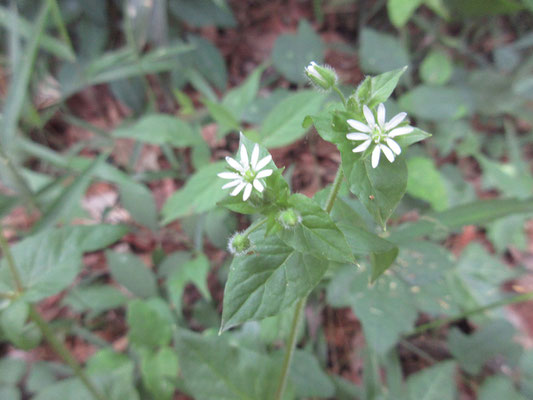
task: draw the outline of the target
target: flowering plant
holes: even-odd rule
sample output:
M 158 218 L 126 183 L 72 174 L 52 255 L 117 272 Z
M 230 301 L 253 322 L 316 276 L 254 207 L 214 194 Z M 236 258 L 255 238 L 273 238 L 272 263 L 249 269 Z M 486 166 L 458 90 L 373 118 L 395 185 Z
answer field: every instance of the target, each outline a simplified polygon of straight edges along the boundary
M 385 104 L 405 69 L 401 69 L 373 77 L 367 77 L 347 100 L 337 85 L 338 79 L 333 69 L 312 62 L 305 70 L 310 82 L 321 91 L 334 91 L 339 95 L 342 104 L 333 105 L 317 115 L 307 117 L 303 124 L 307 127 L 313 124 L 323 139 L 337 145 L 342 161 L 331 187 L 315 195 L 312 199 L 299 194 L 291 194 L 287 184 L 266 148 L 240 134 L 239 161 L 231 157 L 225 157 L 230 170 L 218 173 L 219 178 L 231 181 L 223 185 L 222 189 L 232 188 L 230 196 L 218 204 L 237 212 L 260 215 L 248 229 L 233 235 L 227 247 L 234 255 L 225 289 L 221 332 L 239 324 L 276 315 L 290 307 L 295 307 L 292 340 L 288 344 L 284 366 L 275 399 L 282 399 L 287 379 L 288 368 L 294 349 L 295 334 L 307 296 L 328 272 L 340 263 L 357 266 L 361 254 L 361 242 L 372 263 L 371 280 L 375 280 L 390 267 L 399 249 L 392 243 L 370 231 L 346 222 L 360 219 L 355 212 L 337 199 L 345 181 L 349 190 L 358 197 L 378 224 L 385 230 L 387 221 L 406 190 L 407 172 L 402 155 L 402 148 L 430 136 L 425 132 L 411 126 L 406 122 L 407 114 L 401 111 L 387 122 Z M 387 160 L 379 160 L 382 152 Z

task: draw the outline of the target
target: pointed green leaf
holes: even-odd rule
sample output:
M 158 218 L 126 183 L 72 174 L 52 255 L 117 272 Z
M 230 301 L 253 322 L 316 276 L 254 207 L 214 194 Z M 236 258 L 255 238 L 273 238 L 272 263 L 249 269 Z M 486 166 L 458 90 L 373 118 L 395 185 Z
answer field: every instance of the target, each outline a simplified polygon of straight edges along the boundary
M 456 397 L 456 385 L 454 377 L 455 373 L 455 363 L 449 361 L 447 362 L 442 362 L 422 371 L 410 376 L 407 383 L 410 400 L 454 400 Z
M 274 235 L 264 238 L 259 234 L 253 254 L 235 257 L 231 265 L 228 280 L 225 288 L 221 330 L 223 331 L 247 321 L 258 320 L 275 315 L 309 293 L 319 282 L 328 268 L 328 263 L 312 256 L 300 253 L 289 247 Z

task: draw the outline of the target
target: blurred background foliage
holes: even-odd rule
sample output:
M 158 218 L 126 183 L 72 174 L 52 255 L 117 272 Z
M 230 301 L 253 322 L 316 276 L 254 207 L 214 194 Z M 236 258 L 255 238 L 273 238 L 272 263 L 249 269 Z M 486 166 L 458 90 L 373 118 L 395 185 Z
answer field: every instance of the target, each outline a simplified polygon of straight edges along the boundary
M 0 399 L 93 399 L 80 380 L 50 352 L 32 318 L 29 304 L 34 304 L 84 365 L 85 371 L 109 399 L 269 399 L 281 357 L 280 345 L 288 334 L 292 310 L 217 336 L 223 288 L 230 264 L 224 250 L 229 236 L 248 221 L 215 206 L 225 195 L 216 174 L 225 167 L 216 160 L 235 152 L 239 130 L 269 148 L 294 189 L 311 196 L 332 181 L 339 156 L 301 122 L 329 104 L 331 99 L 309 89 L 302 70 L 311 61 L 326 62 L 337 70 L 346 95 L 365 77 L 409 65 L 394 98 L 386 103 L 389 115 L 405 110 L 418 126 L 435 135 L 406 153 L 409 176 L 407 195 L 394 215 L 388 238 L 401 249 L 391 271 L 369 287 L 369 268 L 338 267 L 311 295 L 300 348 L 295 355 L 288 398 L 444 400 L 453 399 L 533 399 L 533 316 L 531 302 L 505 308 L 506 304 L 531 299 L 533 184 L 531 172 L 533 109 L 533 2 L 529 0 L 304 0 L 267 1 L 183 0 L 10 0 L 0 4 L 0 91 L 3 103 L 0 133 L 1 179 L 0 208 L 5 234 L 14 244 L 13 253 L 26 285 L 22 298 L 0 297 Z M 339 217 L 378 230 L 361 204 L 344 190 Z M 5 258 L 0 266 L 0 293 L 12 293 Z

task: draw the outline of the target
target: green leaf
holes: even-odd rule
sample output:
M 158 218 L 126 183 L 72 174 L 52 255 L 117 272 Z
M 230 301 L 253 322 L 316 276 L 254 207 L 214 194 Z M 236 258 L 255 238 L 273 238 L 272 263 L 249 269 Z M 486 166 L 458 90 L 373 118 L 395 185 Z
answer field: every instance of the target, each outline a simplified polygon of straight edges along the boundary
M 36 347 L 41 341 L 42 336 L 41 332 L 33 322 L 27 322 L 29 313 L 29 305 L 21 300 L 14 300 L 0 315 L 0 325 L 4 334 L 16 347 L 24 350 L 28 350 Z
M 446 52 L 439 50 L 433 50 L 425 57 L 420 67 L 420 76 L 423 82 L 430 85 L 445 85 L 450 79 L 453 72 L 453 65 L 450 56 Z
M 56 377 L 53 368 L 49 362 L 42 361 L 38 361 L 32 363 L 30 371 L 26 379 L 25 386 L 26 390 L 33 394 L 44 389 L 47 386 L 52 384 L 56 382 Z
M 519 393 L 515 389 L 513 381 L 508 377 L 504 375 L 499 375 L 495 376 L 487 377 L 479 389 L 478 394 L 478 400 L 499 400 L 503 399 L 508 400 L 527 400 L 526 397 Z
M 503 357 L 508 361 L 513 361 L 513 355 L 516 360 L 522 352 L 520 345 L 514 341 L 513 337 L 516 335 L 516 331 L 512 325 L 508 322 L 500 319 L 491 322 L 481 327 L 481 329 L 470 335 L 465 335 L 455 328 L 451 330 L 448 335 L 448 347 L 451 353 L 458 362 L 462 369 L 471 375 L 478 375 L 481 371 L 485 363 L 497 356 Z
M 128 334 L 129 339 L 132 344 L 138 345 L 143 347 L 156 348 L 160 346 L 165 346 L 169 344 L 172 337 L 172 326 L 167 316 L 162 313 L 161 308 L 161 304 L 166 307 L 166 304 L 161 300 L 155 297 L 152 301 L 134 300 L 129 303 L 127 313 L 127 321 L 130 328 Z
M 95 315 L 108 310 L 120 307 L 127 302 L 127 297 L 120 291 L 114 287 L 109 285 L 94 284 L 89 286 L 79 286 L 70 291 L 67 296 L 63 299 L 62 304 L 66 305 L 76 312 L 80 313 L 90 311 Z
M 58 293 L 72 283 L 81 268 L 81 256 L 83 250 L 80 246 L 79 236 L 71 229 L 65 228 L 63 229 L 47 230 L 39 234 L 31 236 L 12 246 L 11 249 L 16 266 L 25 290 L 23 297 L 26 301 L 35 302 Z M 17 291 L 4 256 L 0 265 L 0 292 Z
M 162 210 L 163 224 L 167 224 L 172 221 L 181 217 L 205 212 L 215 208 L 216 204 L 225 197 L 228 193 L 220 188 L 223 186 L 223 180 L 216 175 L 225 170 L 227 164 L 224 162 L 217 162 L 203 167 L 190 177 L 186 184 L 172 195 L 165 203 Z
M 288 202 L 290 207 L 295 208 L 302 218 L 302 222 L 293 229 L 285 229 L 280 232 L 279 236 L 283 242 L 300 252 L 309 254 L 319 259 L 323 259 L 340 262 L 353 262 L 353 257 L 350 249 L 343 234 L 337 227 L 328 214 L 316 203 L 312 199 L 300 194 L 295 194 L 290 197 Z
M 514 0 L 470 0 L 466 2 L 459 0 L 449 0 L 448 5 L 453 11 L 463 17 L 479 17 L 491 15 L 496 15 L 511 14 L 523 9 L 523 6 L 518 2 Z
M 409 56 L 403 44 L 395 37 L 391 35 L 379 32 L 369 28 L 364 28 L 361 33 L 359 56 L 361 68 L 368 73 L 382 73 L 403 67 L 409 64 Z
M 272 58 L 274 66 L 285 78 L 294 83 L 304 84 L 307 80 L 304 74 L 304 69 L 312 60 L 320 64 L 323 60 L 324 52 L 325 49 L 321 37 L 315 33 L 307 21 L 301 19 L 299 25 L 297 34 L 282 34 L 276 40 L 272 53 Z
M 188 283 L 193 283 L 200 292 L 203 297 L 210 300 L 211 298 L 210 292 L 207 286 L 207 276 L 210 270 L 210 264 L 208 259 L 204 254 L 200 254 L 192 260 L 186 262 L 174 270 L 167 281 L 167 289 L 170 300 L 177 312 L 181 314 L 182 302 L 182 298 L 185 287 Z M 165 264 L 172 260 L 171 256 L 166 258 L 170 261 L 165 260 Z
M 359 85 L 355 93 L 355 95 L 360 105 L 366 105 L 372 109 L 380 103 L 383 103 L 388 100 L 396 87 L 401 77 L 407 69 L 407 65 L 403 67 L 371 77 L 366 77 L 364 81 Z
M 79 379 L 69 378 L 47 386 L 36 394 L 32 399 L 35 400 L 55 400 L 61 398 L 75 398 L 78 400 L 94 400 L 94 396 L 89 392 L 85 386 Z
M 323 96 L 314 91 L 308 90 L 304 90 L 291 95 L 286 98 L 274 107 L 266 117 L 263 122 L 261 130 L 261 136 L 263 145 L 270 148 L 279 147 L 292 143 L 304 135 L 307 129 L 302 127 L 302 122 L 307 115 L 314 114 L 319 111 L 320 106 L 324 100 Z
M 410 400 L 454 400 L 456 397 L 455 368 L 455 364 L 450 361 L 439 363 L 422 371 L 410 376 L 407 383 Z
M 417 8 L 422 4 L 424 0 L 388 0 L 387 5 L 388 14 L 391 21 L 396 27 L 401 27 L 405 25 L 412 15 Z
M 168 347 L 163 347 L 155 353 L 143 353 L 141 360 L 141 373 L 144 384 L 156 400 L 168 400 L 172 398 L 175 390 L 174 382 L 179 372 L 178 361 L 176 354 L 172 348 Z
M 210 82 L 219 89 L 223 91 L 226 87 L 227 79 L 227 71 L 225 61 L 217 47 L 209 41 L 200 36 L 194 35 L 188 35 L 188 40 L 195 48 L 191 55 L 194 64 L 194 68 L 198 71 Z
M 435 166 L 431 159 L 424 157 L 412 157 L 407 162 L 408 172 L 407 193 L 416 198 L 424 200 L 430 203 L 433 209 L 440 212 L 448 207 L 447 188 L 442 176 Z
M 26 370 L 26 364 L 25 360 L 6 357 L 3 357 L 0 361 L 0 386 L 11 385 L 15 386 L 20 382 L 24 375 Z
M 400 107 L 416 117 L 431 121 L 437 121 L 454 120 L 462 118 L 471 114 L 474 107 L 474 101 L 469 91 L 463 88 L 455 87 L 445 87 L 437 86 L 421 85 L 400 97 L 399 102 Z
M 234 130 L 238 130 L 240 125 L 239 122 L 229 108 L 222 104 L 217 103 L 204 98 L 203 102 L 207 108 L 212 118 L 217 122 L 219 126 L 218 137 L 223 137 L 229 131 Z
M 480 225 L 509 215 L 530 213 L 533 212 L 533 199 L 530 198 L 525 200 L 509 199 L 499 199 L 478 201 L 455 207 L 439 213 L 431 213 L 413 223 L 406 223 L 401 225 L 390 232 L 390 235 L 387 239 L 395 243 L 407 243 L 417 237 L 431 234 L 437 231 L 444 232 L 459 228 L 466 225 Z
M 19 400 L 22 398 L 21 394 L 19 390 L 16 386 L 2 386 L 4 387 L 0 387 L 0 398 L 4 400 Z
M 132 125 L 115 129 L 112 134 L 114 138 L 130 138 L 145 143 L 157 145 L 169 144 L 178 147 L 183 147 L 192 146 L 202 141 L 201 136 L 194 132 L 187 123 L 176 117 L 164 114 L 150 114 L 143 117 Z
M 130 214 L 134 220 L 154 231 L 158 229 L 158 215 L 155 200 L 150 190 L 142 184 L 134 181 L 129 181 L 118 184 L 121 201 L 124 207 Z
M 487 233 L 490 240 L 499 254 L 504 253 L 507 248 L 515 248 L 522 251 L 526 251 L 527 247 L 527 239 L 525 229 L 526 218 L 524 216 L 516 215 L 512 215 L 500 219 L 489 224 L 487 228 L 488 232 Z
M 204 336 L 184 330 L 180 330 L 176 343 L 176 347 L 185 384 L 191 395 L 198 400 L 266 400 L 274 398 L 277 380 L 277 373 L 272 361 L 266 356 L 239 346 L 235 343 L 229 343 L 226 336 Z
M 403 281 L 389 274 L 384 274 L 373 284 L 369 284 L 372 272 L 363 264 L 359 269 L 355 269 L 351 266 L 344 267 L 337 271 L 327 288 L 327 302 L 334 307 L 343 307 L 350 306 L 361 322 L 367 344 L 379 353 L 384 354 L 391 349 L 403 334 L 412 331 L 417 315 L 416 309 L 408 287 Z
M 253 71 L 241 85 L 227 92 L 222 101 L 222 105 L 232 114 L 237 121 L 241 121 L 246 108 L 252 103 L 258 93 L 261 76 L 265 68 L 265 65 L 260 65 Z
M 328 263 L 309 255 L 298 252 L 286 245 L 275 236 L 263 238 L 259 236 L 253 254 L 238 256 L 233 259 L 225 289 L 221 332 L 246 321 L 258 320 L 275 315 L 309 293 L 319 282 L 328 268 Z
M 114 280 L 129 290 L 134 295 L 147 298 L 153 296 L 157 293 L 157 286 L 155 277 L 152 271 L 137 257 L 130 253 L 120 253 L 110 250 L 106 252 L 106 257 L 111 274 Z
M 359 153 L 353 153 L 351 145 L 343 145 L 341 149 L 342 166 L 348 183 L 350 191 L 356 195 L 378 224 L 385 228 L 387 222 L 405 193 L 407 186 L 407 168 L 404 160 L 401 156 L 391 163 L 383 157 L 377 168 L 372 168 L 371 163 L 369 158 L 362 160 Z
M 70 228 L 63 228 L 66 229 L 70 229 L 71 233 L 78 236 L 80 249 L 84 252 L 93 252 L 105 248 L 114 243 L 124 236 L 129 230 L 128 226 L 122 225 L 99 224 L 97 225 L 77 226 Z

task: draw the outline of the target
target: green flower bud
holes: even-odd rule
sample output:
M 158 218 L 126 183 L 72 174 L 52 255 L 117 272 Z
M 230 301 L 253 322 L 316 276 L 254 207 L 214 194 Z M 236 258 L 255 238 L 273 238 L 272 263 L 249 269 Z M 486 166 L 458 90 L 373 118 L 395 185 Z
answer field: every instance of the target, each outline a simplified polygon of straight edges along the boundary
M 298 225 L 301 223 L 302 219 L 298 212 L 293 209 L 288 209 L 281 211 L 278 215 L 278 222 L 282 225 L 284 229 L 293 229 Z
M 228 248 L 229 252 L 235 255 L 243 255 L 247 253 L 252 247 L 252 243 L 248 237 L 248 236 L 240 232 L 236 232 L 230 239 L 228 243 Z
M 338 78 L 335 72 L 331 67 L 327 66 L 321 66 L 317 64 L 313 60 L 305 69 L 305 73 L 308 78 L 313 85 L 318 89 L 327 91 L 334 87 L 337 84 Z

